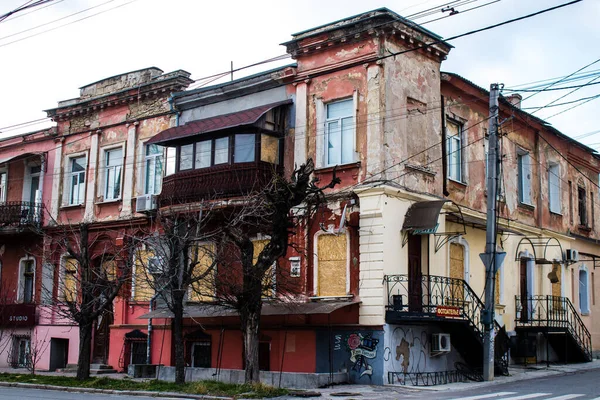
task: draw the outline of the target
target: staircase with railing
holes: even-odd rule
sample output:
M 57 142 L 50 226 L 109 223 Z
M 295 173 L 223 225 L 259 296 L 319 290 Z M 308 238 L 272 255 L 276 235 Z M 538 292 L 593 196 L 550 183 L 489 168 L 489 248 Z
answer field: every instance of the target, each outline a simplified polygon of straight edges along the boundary
M 465 280 L 440 276 L 428 275 L 422 275 L 414 278 L 407 275 L 385 275 L 384 281 L 388 295 L 388 305 L 386 309 L 386 322 L 391 324 L 434 322 L 448 330 L 452 338 L 452 344 L 461 354 L 467 363 L 475 369 L 482 365 L 483 355 L 483 342 L 484 326 L 480 316 L 485 305 Z M 497 333 L 495 341 L 495 365 L 497 373 L 508 374 L 508 338 L 503 327 L 494 321 Z
M 565 362 L 584 361 L 592 361 L 592 354 L 591 335 L 569 298 L 564 297 L 545 295 L 522 297 L 516 295 L 515 310 L 515 330 L 519 333 L 535 332 L 545 334 L 549 343 L 561 360 Z

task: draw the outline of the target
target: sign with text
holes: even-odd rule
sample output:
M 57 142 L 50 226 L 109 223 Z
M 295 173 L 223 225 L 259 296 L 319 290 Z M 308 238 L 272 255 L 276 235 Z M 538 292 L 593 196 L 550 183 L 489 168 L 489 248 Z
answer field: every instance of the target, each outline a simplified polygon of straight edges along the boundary
M 6 328 L 15 327 L 31 327 L 36 325 L 36 317 L 35 312 L 36 308 L 35 304 L 0 304 L 0 326 Z
M 460 307 L 452 306 L 437 306 L 436 311 L 436 316 L 440 317 L 451 318 L 458 318 L 462 317 L 462 312 Z

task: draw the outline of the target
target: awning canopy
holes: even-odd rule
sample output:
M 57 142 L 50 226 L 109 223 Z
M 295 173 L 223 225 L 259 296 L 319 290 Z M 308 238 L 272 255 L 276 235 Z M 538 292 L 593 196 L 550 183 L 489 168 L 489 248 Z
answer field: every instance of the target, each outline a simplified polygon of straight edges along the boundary
M 435 200 L 433 201 L 423 201 L 412 204 L 407 211 L 402 230 L 405 231 L 422 232 L 429 231 L 426 233 L 434 233 L 434 232 L 438 225 L 438 218 L 442 208 L 448 200 Z
M 439 251 L 446 243 L 455 238 L 466 233 L 464 219 L 460 207 L 450 200 L 434 200 L 430 201 L 415 202 L 408 208 L 404 221 L 402 231 L 402 246 L 404 247 L 408 241 L 408 235 L 429 235 L 431 234 L 435 236 L 435 252 Z M 451 221 L 459 225 L 462 229 L 448 230 L 441 232 L 438 231 L 438 219 L 441 214 L 445 216 L 446 220 Z M 446 203 L 452 203 L 443 210 Z
M 294 315 L 330 314 L 333 312 L 342 308 L 351 306 L 360 303 L 347 301 L 342 302 L 336 301 L 328 301 L 326 302 L 292 303 L 269 303 L 263 305 L 261 315 L 263 316 Z M 184 312 L 184 318 L 203 318 L 226 317 L 234 317 L 239 316 L 237 312 L 226 307 L 210 305 L 190 305 L 185 307 Z M 139 319 L 160 318 L 168 319 L 173 318 L 173 313 L 169 310 L 165 308 L 160 308 L 138 317 Z
M 159 133 L 146 142 L 149 144 L 157 144 L 166 145 L 173 141 L 210 132 L 213 132 L 236 127 L 248 126 L 257 122 L 265 113 L 274 108 L 282 105 L 291 104 L 293 100 L 286 100 L 281 102 L 273 103 L 241 111 L 198 120 L 190 121 L 180 126 L 169 128 Z

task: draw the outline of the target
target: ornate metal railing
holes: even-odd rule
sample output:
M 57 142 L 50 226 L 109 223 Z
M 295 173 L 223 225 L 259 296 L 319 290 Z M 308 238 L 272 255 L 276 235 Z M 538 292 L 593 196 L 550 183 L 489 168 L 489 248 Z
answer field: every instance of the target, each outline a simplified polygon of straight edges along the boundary
M 591 334 L 584 324 L 572 303 L 568 298 L 564 297 L 545 295 L 523 297 L 516 296 L 515 308 L 516 322 L 516 327 L 528 327 L 557 328 L 567 330 L 575 340 L 586 355 L 587 360 L 592 360 Z
M 13 201 L 9 202 L 0 203 L 0 227 L 11 227 L 15 228 L 24 227 L 38 227 L 42 225 L 43 208 L 42 204 L 32 202 Z
M 462 279 L 431 275 L 422 275 L 416 278 L 410 279 L 408 275 L 386 275 L 384 279 L 388 296 L 387 310 L 403 313 L 408 316 L 435 316 L 438 312 L 438 308 L 448 307 L 458 311 L 458 315 L 452 317 L 465 320 L 483 342 L 484 327 L 481 317 L 481 313 L 484 308 L 484 304 L 470 286 Z M 497 336 L 495 345 L 496 351 L 496 366 L 504 373 L 508 373 L 508 337 L 504 334 Z M 501 332 L 501 326 L 494 320 L 496 331 Z
M 224 198 L 238 196 L 261 190 L 273 180 L 274 174 L 281 172 L 281 167 L 265 162 L 252 162 L 250 163 L 241 163 L 225 164 L 203 169 L 181 171 L 164 178 L 162 191 L 159 197 L 160 207 L 164 206 L 189 203 L 203 199 Z

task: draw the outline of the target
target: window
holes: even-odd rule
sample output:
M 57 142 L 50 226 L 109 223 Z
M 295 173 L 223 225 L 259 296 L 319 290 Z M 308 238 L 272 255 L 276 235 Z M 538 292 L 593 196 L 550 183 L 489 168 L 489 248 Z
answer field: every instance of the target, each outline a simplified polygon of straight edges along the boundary
M 105 164 L 106 168 L 104 201 L 117 200 L 121 198 L 121 181 L 123 157 L 123 152 L 122 147 L 105 151 Z
M 156 194 L 160 193 L 162 184 L 163 164 L 163 147 L 154 144 L 146 145 L 145 152 L 145 179 L 144 194 Z
M 590 312 L 589 308 L 588 277 L 588 273 L 585 267 L 581 267 L 579 271 L 579 299 L 580 311 L 582 314 L 586 314 Z
M 77 297 L 77 274 L 78 264 L 76 260 L 72 258 L 64 258 L 63 262 L 62 287 L 62 299 L 66 302 L 72 302 L 76 301 Z
M 586 191 L 584 187 L 580 186 L 578 186 L 578 208 L 579 224 L 583 226 L 587 226 L 587 219 L 586 198 Z
M 11 364 L 12 367 L 21 367 L 21 368 L 30 366 L 30 356 L 31 340 L 29 336 L 18 336 L 14 335 L 13 338 L 13 354 L 15 355 Z
M 191 284 L 188 293 L 188 300 L 191 302 L 200 302 L 213 300 L 215 289 L 214 275 L 215 271 L 214 261 L 215 247 L 211 244 L 201 244 L 190 249 L 190 262 L 194 264 L 193 277 L 200 277 L 212 268 L 212 271 L 203 278 Z
M 276 137 L 264 134 L 261 134 L 261 161 L 262 161 L 274 164 L 279 164 L 279 139 Z
M 276 263 L 273 263 L 267 272 L 266 271 L 263 277 L 263 291 L 262 298 L 273 298 L 276 293 Z M 264 250 L 265 246 L 269 243 L 269 239 L 263 239 L 259 240 L 253 240 L 253 264 L 255 265 L 261 252 Z
M 560 166 L 557 164 L 550 164 L 548 170 L 549 199 L 550 212 L 557 214 L 561 214 L 561 207 L 560 174 Z
M 315 296 L 346 296 L 349 289 L 347 279 L 348 259 L 348 247 L 346 234 L 319 234 L 317 237 L 317 266 L 315 292 Z
M 140 246 L 135 253 L 135 258 L 132 289 L 132 299 L 135 301 L 149 301 L 154 294 L 153 285 L 155 272 L 161 268 L 160 261 L 156 258 L 151 250 L 146 250 L 145 246 Z
M 236 134 L 234 140 L 235 138 L 234 153 L 234 162 L 237 163 L 247 162 L 251 162 L 255 160 L 255 134 Z
M 20 277 L 19 298 L 21 302 L 26 303 L 32 303 L 34 299 L 34 291 L 35 269 L 35 263 L 34 259 L 29 258 L 25 258 L 20 261 Z
M 48 262 L 43 264 L 43 268 L 42 269 L 43 273 L 42 278 L 42 283 L 41 300 L 42 304 L 53 304 L 54 294 L 53 292 L 54 288 L 54 265 Z
M 194 145 L 189 143 L 188 145 L 184 145 L 180 147 L 179 166 L 180 171 L 192 169 L 193 167 L 193 161 L 194 161 L 193 157 Z
M 354 147 L 355 128 L 354 127 L 354 102 L 352 98 L 347 100 L 339 101 L 332 103 L 326 105 L 325 138 L 326 149 L 325 152 L 325 165 L 333 165 L 350 163 L 355 160 Z
M 209 167 L 211 166 L 212 148 L 212 140 L 207 140 L 196 143 L 195 167 L 196 169 Z
M 0 172 L 0 202 L 4 202 L 6 201 L 7 189 L 7 172 Z
M 215 148 L 214 163 L 215 165 L 220 164 L 229 163 L 229 140 L 228 136 L 223 138 L 215 139 Z
M 460 182 L 463 182 L 462 159 L 462 126 L 454 121 L 447 121 L 447 153 L 448 177 L 453 180 Z
M 519 202 L 524 204 L 531 205 L 531 176 L 532 172 L 531 165 L 531 157 L 529 153 L 519 151 L 517 155 L 518 179 Z
M 84 203 L 85 195 L 85 185 L 86 163 L 86 157 L 84 156 L 72 158 L 69 161 L 70 166 L 69 171 L 69 198 L 68 205 L 78 205 Z

